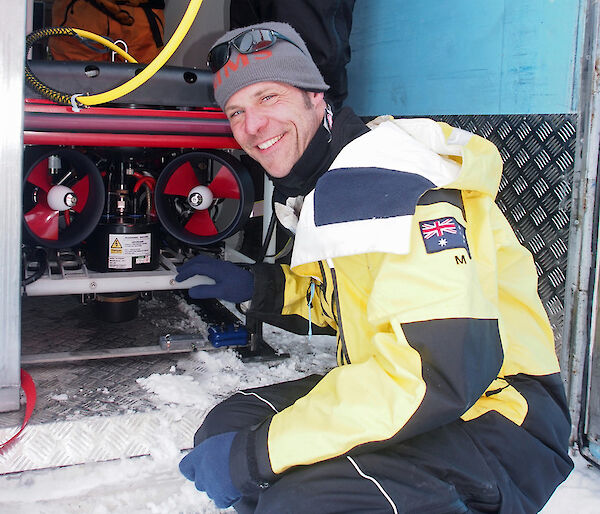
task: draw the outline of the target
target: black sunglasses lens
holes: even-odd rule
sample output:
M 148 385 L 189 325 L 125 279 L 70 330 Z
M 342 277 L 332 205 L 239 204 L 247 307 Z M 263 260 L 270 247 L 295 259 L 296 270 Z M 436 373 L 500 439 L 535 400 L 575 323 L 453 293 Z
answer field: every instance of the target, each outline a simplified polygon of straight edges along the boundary
M 289 42 L 301 50 L 296 44 L 284 36 L 274 31 L 267 29 L 257 29 L 249 30 L 240 34 L 229 41 L 220 44 L 216 46 L 210 51 L 207 59 L 207 63 L 211 71 L 215 73 L 221 69 L 227 62 L 230 56 L 230 49 L 232 44 L 241 54 L 246 54 L 258 52 L 271 46 L 279 39 Z
M 229 42 L 225 42 L 218 45 L 213 48 L 210 52 L 207 59 L 207 63 L 211 71 L 215 73 L 225 65 L 229 57 Z
M 252 29 L 237 36 L 233 41 L 234 46 L 242 53 L 251 53 L 259 51 L 270 46 L 275 42 L 276 38 L 272 35 L 270 30 L 262 29 Z

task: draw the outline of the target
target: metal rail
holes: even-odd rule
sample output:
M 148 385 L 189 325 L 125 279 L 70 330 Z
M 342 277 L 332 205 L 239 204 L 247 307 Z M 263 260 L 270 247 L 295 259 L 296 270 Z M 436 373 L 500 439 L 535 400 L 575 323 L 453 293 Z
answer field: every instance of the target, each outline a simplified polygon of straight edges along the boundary
M 175 277 L 177 273 L 175 265 L 161 255 L 161 261 L 158 269 L 149 271 L 105 272 L 101 273 L 88 270 L 82 261 L 73 270 L 68 266 L 63 266 L 58 258 L 57 263 L 58 270 L 54 271 L 51 265 L 43 276 L 23 289 L 26 296 L 44 296 L 78 294 L 90 294 L 116 292 L 132 292 L 187 289 L 197 285 L 214 284 L 214 280 L 205 276 L 198 275 L 181 282 L 176 282 Z

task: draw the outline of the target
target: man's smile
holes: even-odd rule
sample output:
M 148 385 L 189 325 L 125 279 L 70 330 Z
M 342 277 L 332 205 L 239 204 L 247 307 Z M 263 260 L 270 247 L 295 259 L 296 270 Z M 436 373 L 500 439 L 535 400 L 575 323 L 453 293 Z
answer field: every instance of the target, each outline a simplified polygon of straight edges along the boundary
M 266 141 L 257 145 L 260 150 L 265 150 L 269 148 L 279 141 L 283 136 L 283 134 L 281 134 Z

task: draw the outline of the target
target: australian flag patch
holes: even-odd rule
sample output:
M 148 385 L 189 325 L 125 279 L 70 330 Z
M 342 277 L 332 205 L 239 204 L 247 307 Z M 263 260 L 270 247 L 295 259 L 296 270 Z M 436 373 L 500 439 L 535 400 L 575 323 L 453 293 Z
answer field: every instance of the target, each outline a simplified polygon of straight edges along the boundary
M 419 222 L 420 229 L 427 253 L 434 253 L 449 249 L 464 248 L 471 258 L 466 237 L 466 229 L 452 217 L 448 217 Z

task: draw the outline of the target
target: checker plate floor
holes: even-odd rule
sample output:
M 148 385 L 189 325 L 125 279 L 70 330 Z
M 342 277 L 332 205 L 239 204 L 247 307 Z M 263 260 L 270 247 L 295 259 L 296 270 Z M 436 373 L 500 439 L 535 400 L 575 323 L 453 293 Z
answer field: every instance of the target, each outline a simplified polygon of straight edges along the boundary
M 20 471 L 147 454 L 160 424 L 164 425 L 150 399 L 150 394 L 135 381 L 140 377 L 168 373 L 183 354 L 173 354 L 27 366 L 26 370 L 31 374 L 37 388 L 37 404 L 29 424 L 19 441 L 0 455 L 0 474 Z M 190 306 L 172 292 L 155 293 L 154 299 L 139 302 L 139 315 L 133 320 L 120 323 L 105 322 L 96 317 L 91 306 L 80 303 L 78 296 L 25 297 L 22 303 L 22 354 L 87 351 L 114 348 L 157 345 L 160 337 L 168 333 L 206 335 L 206 325 Z M 9 439 L 20 427 L 24 414 L 24 405 L 19 412 L 0 413 L 0 442 Z M 191 440 L 197 425 L 191 408 L 189 424 L 185 419 L 172 424 L 183 447 Z

